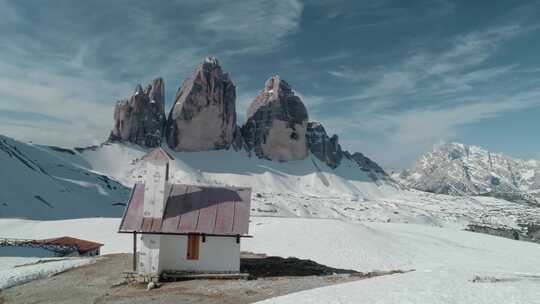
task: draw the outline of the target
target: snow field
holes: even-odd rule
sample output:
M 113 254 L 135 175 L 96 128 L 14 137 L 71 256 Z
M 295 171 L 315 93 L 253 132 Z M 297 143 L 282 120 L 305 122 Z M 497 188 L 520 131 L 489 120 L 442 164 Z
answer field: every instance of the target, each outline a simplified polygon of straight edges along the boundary
M 252 217 L 250 232 L 254 238 L 242 240 L 242 250 L 275 255 L 307 258 L 329 266 L 359 270 L 364 272 L 378 270 L 415 270 L 404 274 L 398 274 L 316 289 L 269 300 L 266 303 L 445 303 L 540 303 L 540 248 L 538 244 L 512 240 L 452 229 L 425 225 L 394 223 L 353 223 L 331 219 L 286 218 L 269 217 Z M 73 236 L 105 243 L 104 253 L 131 252 L 131 236 L 115 233 L 120 219 L 94 218 L 62 221 L 50 221 L 0 220 L 0 229 L 12 237 L 45 237 L 56 235 L 61 231 L 71 231 Z M 475 277 L 485 278 L 480 282 L 472 282 Z
M 69 258 L 65 259 L 44 262 L 31 265 L 27 265 L 0 270 L 0 290 L 26 283 L 30 281 L 47 277 L 67 270 L 76 267 L 89 264 L 96 260 L 93 258 Z M 5 258 L 0 256 L 0 264 L 4 264 L 1 260 Z

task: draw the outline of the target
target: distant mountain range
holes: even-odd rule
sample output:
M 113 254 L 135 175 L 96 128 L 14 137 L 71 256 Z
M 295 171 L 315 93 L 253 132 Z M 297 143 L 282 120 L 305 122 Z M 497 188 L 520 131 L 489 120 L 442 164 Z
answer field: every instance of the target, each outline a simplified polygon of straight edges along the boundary
M 120 217 L 131 186 L 145 175 L 145 167 L 141 159 L 152 147 L 161 146 L 176 156 L 175 179 L 179 183 L 247 186 L 253 188 L 253 214 L 283 216 L 326 217 L 373 221 L 399 221 L 437 224 L 441 222 L 458 223 L 490 219 L 499 224 L 502 218 L 513 218 L 507 225 L 526 228 L 529 223 L 536 223 L 540 215 L 536 204 L 540 201 L 540 162 L 519 160 L 485 151 L 480 148 L 455 143 L 437 146 L 432 152 L 427 153 L 409 170 L 390 176 L 376 163 L 359 152 L 352 153 L 342 149 L 337 135 L 328 135 L 322 123 L 309 120 L 308 110 L 289 84 L 276 75 L 269 78 L 248 109 L 245 123 L 238 125 L 236 119 L 236 88 L 229 75 L 223 72 L 216 58 L 209 57 L 197 66 L 193 75 L 183 82 L 174 98 L 171 110 L 166 116 L 163 79 L 157 78 L 144 89 L 140 84 L 129 97 L 116 103 L 113 126 L 108 141 L 98 146 L 72 149 L 26 144 L 0 135 L 0 217 L 21 217 L 35 219 L 52 219 L 103 216 Z M 485 206 L 499 206 L 496 211 Z
M 435 146 L 433 150 L 424 154 L 410 169 L 391 176 L 406 186 L 422 191 L 459 196 L 490 196 L 520 203 L 540 204 L 540 161 L 515 159 L 499 153 L 493 153 L 476 146 L 465 145 L 458 143 L 449 143 Z
M 228 149 L 193 152 L 177 152 L 165 147 L 175 158 L 173 182 L 201 185 L 231 185 L 252 188 L 252 215 L 265 216 L 320 218 L 338 218 L 349 221 L 401 222 L 441 226 L 448 225 L 466 228 L 470 224 L 474 223 L 478 227 L 487 227 L 511 235 L 516 231 L 524 238 L 531 238 L 539 230 L 540 210 L 536 205 L 515 203 L 491 197 L 473 196 L 452 196 L 411 190 L 400 186 L 381 171 L 380 167 L 358 154 L 344 153 L 339 165 L 334 168 L 327 165 L 311 152 L 306 159 L 286 162 L 279 162 L 257 157 L 245 150 Z M 129 196 L 129 188 L 136 182 L 140 182 L 145 175 L 146 166 L 142 158 L 151 149 L 127 142 L 110 142 L 91 147 L 70 149 L 22 143 L 0 135 L 0 165 L 4 170 L 0 170 L 0 216 L 4 218 L 23 218 L 45 220 L 96 217 L 120 217 Z
M 0 135 L 0 202 L 0 217 L 8 218 L 12 217 L 44 220 L 91 217 L 121 217 L 133 183 L 142 181 L 146 168 L 141 158 L 151 149 L 130 143 L 111 142 L 96 146 L 71 149 L 23 143 Z M 338 167 L 332 168 L 310 153 L 306 159 L 287 162 L 280 162 L 259 158 L 244 151 L 227 150 L 188 152 L 177 152 L 165 147 L 176 159 L 174 178 L 178 183 L 205 185 L 225 185 L 251 187 L 253 191 L 253 213 L 263 215 L 298 216 L 320 216 L 341 217 L 343 212 L 332 206 L 341 206 L 345 203 L 356 205 L 363 201 L 371 200 L 400 191 L 398 185 L 376 166 L 360 154 L 346 154 Z M 350 213 L 357 209 L 344 209 Z
M 359 152 L 352 153 L 342 150 L 337 135 L 329 136 L 321 123 L 309 121 L 308 111 L 301 99 L 287 82 L 276 75 L 269 78 L 248 109 L 245 124 L 238 125 L 236 119 L 236 87 L 228 74 L 224 72 L 216 58 L 207 57 L 197 66 L 193 74 L 184 81 L 178 90 L 169 114 L 165 113 L 164 82 L 160 77 L 144 88 L 138 84 L 130 97 L 116 102 L 113 125 L 107 142 L 99 146 L 70 149 L 27 144 L 5 137 L 0 137 L 0 165 L 3 169 L 0 175 L 6 182 L 0 186 L 0 216 L 48 219 L 93 216 L 120 216 L 122 209 L 121 204 L 127 200 L 130 185 L 145 174 L 140 159 L 151 148 L 160 146 L 182 155 L 178 169 L 179 181 L 198 184 L 227 183 L 215 170 L 221 168 L 218 173 L 241 177 L 225 179 L 230 183 L 254 187 L 256 191 L 268 191 L 272 193 L 292 193 L 306 197 L 310 195 L 332 195 L 367 199 L 381 187 L 396 190 L 400 187 L 380 166 Z

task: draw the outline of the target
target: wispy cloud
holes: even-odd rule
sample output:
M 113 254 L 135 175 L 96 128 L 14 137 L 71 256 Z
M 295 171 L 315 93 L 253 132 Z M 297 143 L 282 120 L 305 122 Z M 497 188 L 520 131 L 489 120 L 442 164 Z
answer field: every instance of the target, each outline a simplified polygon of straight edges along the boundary
M 386 130 L 390 138 L 397 143 L 404 144 L 425 144 L 455 137 L 458 127 L 468 124 L 479 122 L 486 119 L 498 117 L 509 112 L 523 110 L 534 107 L 540 106 L 540 89 L 515 95 L 509 95 L 478 97 L 477 101 L 473 103 L 466 103 L 451 107 L 418 109 L 381 117 L 387 124 Z M 485 99 L 489 97 L 489 101 Z
M 114 101 L 130 94 L 136 82 L 146 83 L 158 75 L 165 78 L 167 100 L 171 99 L 178 87 L 205 55 L 216 55 L 237 85 L 237 105 L 239 120 L 243 121 L 246 109 L 271 74 L 278 73 L 289 81 L 308 107 L 310 119 L 322 121 L 329 132 L 339 134 L 345 148 L 364 152 L 382 162 L 406 164 L 402 158 L 412 158 L 436 140 L 458 138 L 463 127 L 503 115 L 536 107 L 539 70 L 533 58 L 538 10 L 537 6 L 523 6 L 510 13 L 493 10 L 488 13 L 467 11 L 479 7 L 447 0 L 412 2 L 389 0 L 347 1 L 290 0 L 278 1 L 249 0 L 239 1 L 190 0 L 162 2 L 131 0 L 77 2 L 57 1 L 54 6 L 35 1 L 0 0 L 0 92 L 0 124 L 2 133 L 23 139 L 62 145 L 83 145 L 103 141 L 111 128 Z M 523 37 L 530 37 L 530 54 L 523 53 Z M 480 13 L 484 18 L 470 17 Z
M 241 1 L 224 2 L 218 7 L 203 14 L 199 25 L 201 29 L 210 31 L 215 35 L 215 39 L 227 41 L 233 41 L 240 44 L 240 48 L 228 51 L 227 54 L 265 53 L 269 52 L 284 42 L 284 37 L 295 32 L 299 29 L 299 24 L 303 9 L 303 5 L 299 0 L 270 1 L 258 0 L 256 1 L 251 1 L 247 4 Z
M 317 61 L 322 62 L 331 62 L 338 61 L 342 60 L 347 59 L 353 56 L 352 52 L 344 50 L 341 50 L 328 55 L 324 56 L 318 58 Z
M 400 62 L 377 67 L 367 72 L 359 73 L 357 69 L 345 66 L 338 70 L 331 70 L 327 72 L 331 75 L 354 83 L 359 82 L 364 87 L 356 93 L 336 99 L 335 101 L 345 101 L 370 99 L 370 102 L 385 106 L 394 103 L 402 102 L 404 98 L 387 98 L 391 96 L 416 93 L 420 90 L 427 95 L 431 96 L 449 92 L 457 92 L 476 82 L 487 81 L 494 77 L 500 76 L 511 71 L 514 66 L 484 67 L 479 65 L 484 63 L 508 40 L 526 31 L 518 25 L 505 26 L 492 28 L 482 31 L 477 31 L 455 37 L 448 42 L 448 49 L 439 52 L 421 49 L 415 51 L 408 57 Z M 385 99 L 382 103 L 381 98 Z
M 113 97 L 118 97 L 131 89 L 128 85 L 120 83 L 109 83 L 100 79 L 96 73 L 91 71 L 84 75 L 68 76 L 54 73 L 47 71 L 40 72 L 33 69 L 26 69 L 16 66 L 0 63 L 0 69 L 4 72 L 0 76 L 0 95 L 2 99 L 0 106 L 0 112 L 12 114 L 0 116 L 0 124 L 11 123 L 9 128 L 3 128 L 3 130 L 12 130 L 14 136 L 21 139 L 63 145 L 75 145 L 94 144 L 106 138 L 108 128 L 112 121 Z M 25 128 L 19 130 L 12 124 L 15 120 L 24 123 Z
M 114 101 L 130 94 L 136 83 L 146 83 L 156 76 L 165 77 L 168 96 L 172 95 L 183 79 L 189 76 L 198 62 L 206 55 L 218 55 L 222 62 L 232 61 L 233 57 L 272 52 L 283 45 L 286 36 L 298 31 L 303 8 L 302 2 L 296 0 L 276 1 L 242 1 L 226 2 L 204 1 L 178 1 L 161 4 L 142 1 L 96 1 L 85 3 L 59 2 L 54 7 L 40 3 L 0 0 L 0 34 L 5 38 L 0 41 L 0 110 L 11 115 L 0 115 L 1 132 L 22 139 L 61 145 L 84 145 L 104 141 L 111 127 Z M 70 129 L 58 124 L 59 120 L 69 121 Z M 14 118 L 19 117 L 19 124 Z
M 372 132 L 379 135 L 382 140 L 363 146 L 365 150 L 379 160 L 393 166 L 406 166 L 416 159 L 419 154 L 430 149 L 432 145 L 442 141 L 453 141 L 459 134 L 460 128 L 467 125 L 481 122 L 487 119 L 494 119 L 510 113 L 540 107 L 540 89 L 514 95 L 498 94 L 482 97 L 478 96 L 471 98 L 476 100 L 472 103 L 462 103 L 456 106 L 420 108 L 389 114 L 382 114 L 354 126 L 367 132 Z M 353 140 L 350 144 L 358 146 Z M 338 128 L 342 127 L 337 121 Z M 348 129 L 353 126 L 344 126 Z
M 356 30 L 369 30 L 378 27 L 394 26 L 400 24 L 414 22 L 418 22 L 422 20 L 429 20 L 451 14 L 455 9 L 454 2 L 446 0 L 424 1 L 416 1 L 417 5 L 412 6 L 402 1 L 386 0 L 352 1 L 340 0 L 338 1 L 308 1 L 309 4 L 319 7 L 323 13 L 321 22 L 343 19 L 354 19 L 356 20 L 347 27 L 347 31 Z
M 415 50 L 400 61 L 377 67 L 365 73 L 358 73 L 354 66 L 344 66 L 340 69 L 327 71 L 334 77 L 361 87 L 351 94 L 327 100 L 339 104 L 344 103 L 348 112 L 344 113 L 349 119 L 334 119 L 327 117 L 328 123 L 343 134 L 355 134 L 359 131 L 379 139 L 368 147 L 359 145 L 365 142 L 346 136 L 353 149 L 362 149 L 370 151 L 378 160 L 389 163 L 405 165 L 411 161 L 426 148 L 441 140 L 450 140 L 457 137 L 462 126 L 501 116 L 509 112 L 520 111 L 540 106 L 540 89 L 530 89 L 532 79 L 517 80 L 515 75 L 527 69 L 516 64 L 496 65 L 490 60 L 511 40 L 527 33 L 531 29 L 514 24 L 471 32 L 456 36 L 448 40 L 447 45 L 439 50 L 421 48 Z M 387 152 L 399 150 L 406 145 L 410 151 L 398 154 Z M 507 86 L 511 80 L 516 86 Z
M 22 20 L 21 19 L 21 18 L 17 12 L 11 7 L 7 1 L 8 0 L 0 0 L 0 10 L 2 13 L 2 17 L 0 20 L 0 25 L 7 25 L 14 24 Z

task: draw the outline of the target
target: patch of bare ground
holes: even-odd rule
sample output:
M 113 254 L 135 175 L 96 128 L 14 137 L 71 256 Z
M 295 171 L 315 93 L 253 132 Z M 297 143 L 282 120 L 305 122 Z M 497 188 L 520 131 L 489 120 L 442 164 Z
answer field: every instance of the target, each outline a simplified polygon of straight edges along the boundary
M 312 261 L 290 258 L 267 257 L 261 254 L 242 258 L 242 270 L 250 273 L 251 280 L 196 280 L 162 283 L 159 288 L 147 291 L 144 284 L 123 284 L 122 272 L 131 266 L 131 255 L 127 254 L 104 255 L 95 263 L 70 270 L 58 275 L 11 288 L 0 292 L 0 304 L 15 303 L 68 303 L 72 304 L 87 303 L 156 303 L 160 304 L 177 303 L 251 303 L 269 298 L 314 288 L 358 280 L 383 275 L 398 273 L 403 271 L 362 273 L 350 270 L 330 268 Z

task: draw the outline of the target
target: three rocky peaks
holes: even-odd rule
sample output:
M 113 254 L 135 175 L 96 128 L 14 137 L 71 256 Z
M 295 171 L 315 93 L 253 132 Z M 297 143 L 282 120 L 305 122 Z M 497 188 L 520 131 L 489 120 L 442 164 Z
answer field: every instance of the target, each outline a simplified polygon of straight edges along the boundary
M 321 124 L 317 122 L 309 122 L 308 112 L 300 97 L 296 95 L 288 83 L 276 75 L 267 80 L 264 87 L 254 99 L 247 111 L 246 121 L 241 127 L 237 126 L 236 115 L 236 87 L 228 74 L 224 73 L 217 59 L 213 57 L 207 57 L 197 67 L 193 75 L 184 81 L 177 92 L 169 115 L 165 120 L 164 84 L 162 78 L 157 78 L 144 91 L 139 84 L 131 97 L 117 102 L 114 115 L 114 126 L 109 137 L 110 141 L 128 142 L 148 147 L 156 147 L 165 142 L 174 151 L 202 151 L 234 148 L 236 150 L 245 149 L 260 158 L 278 161 L 288 161 L 305 159 L 311 153 L 331 167 L 336 169 L 343 157 L 350 158 L 362 166 L 373 163 L 359 153 L 351 154 L 342 151 L 336 135 L 329 137 Z

